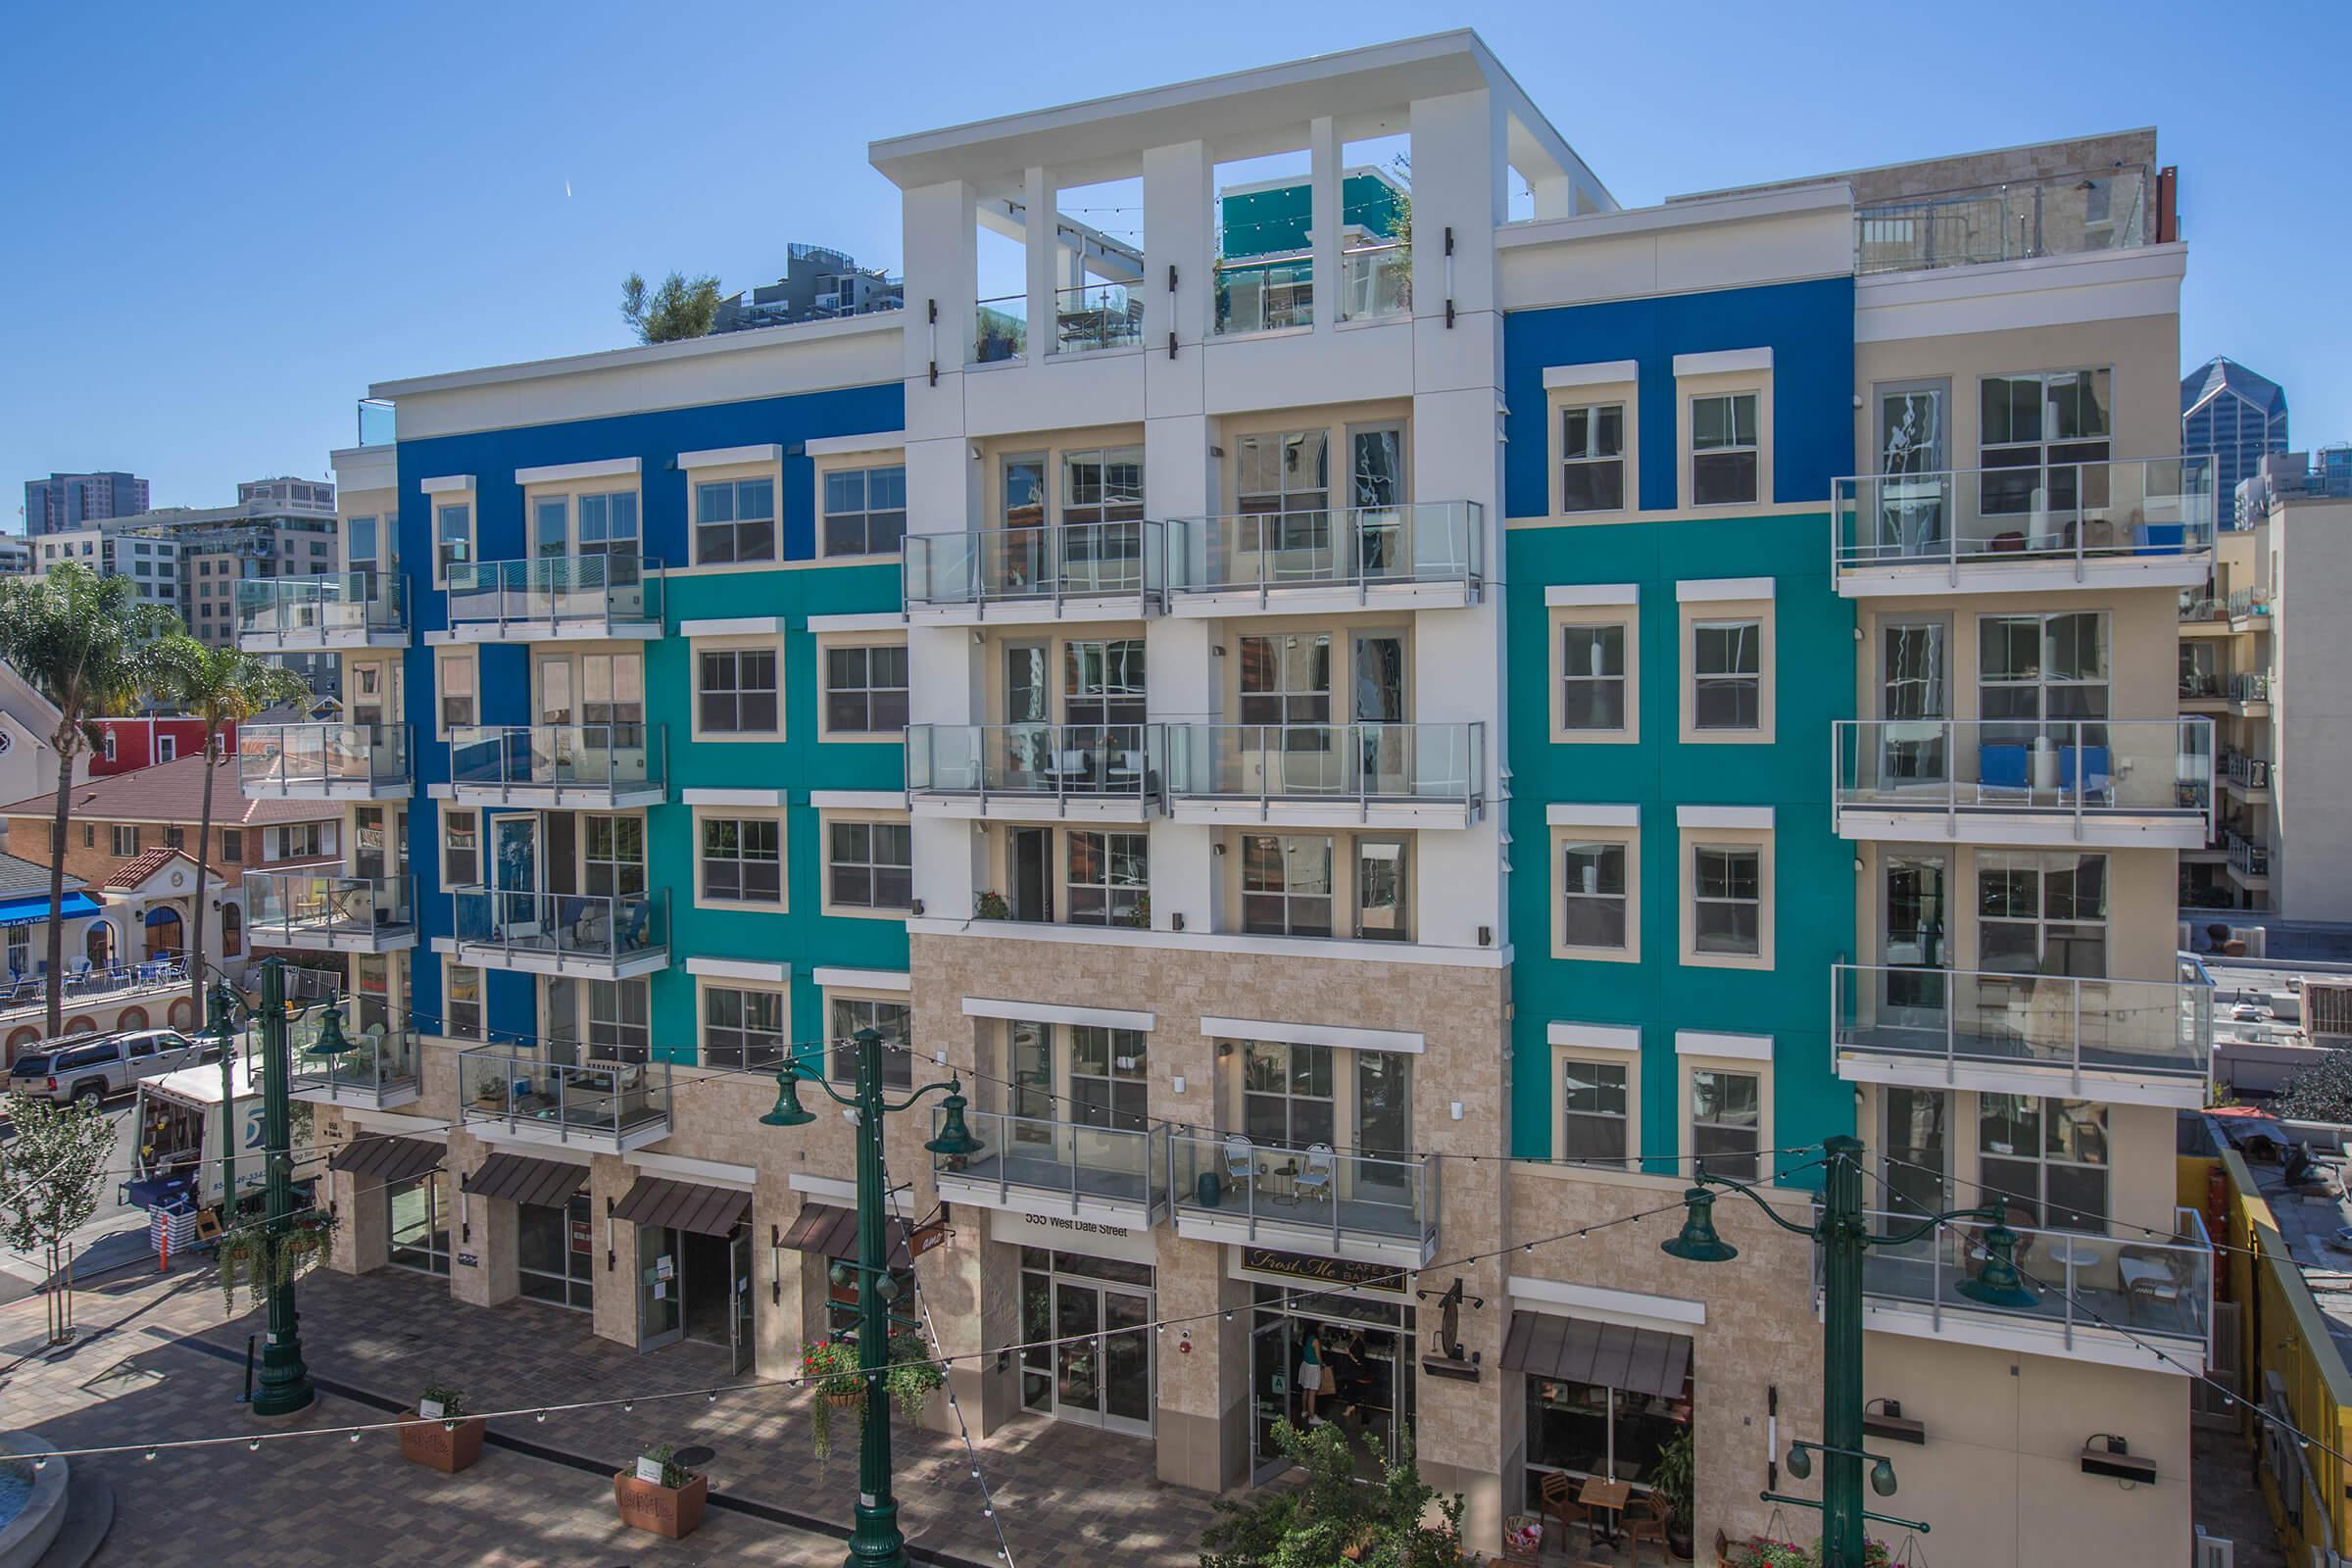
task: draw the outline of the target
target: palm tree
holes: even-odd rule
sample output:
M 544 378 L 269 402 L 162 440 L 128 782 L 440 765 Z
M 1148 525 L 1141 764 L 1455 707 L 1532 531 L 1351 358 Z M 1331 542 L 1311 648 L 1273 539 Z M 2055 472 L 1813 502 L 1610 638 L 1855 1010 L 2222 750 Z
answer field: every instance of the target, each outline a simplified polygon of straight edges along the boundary
M 242 723 L 271 707 L 308 698 L 309 686 L 293 672 L 232 646 L 207 646 L 183 635 L 171 638 L 164 647 L 167 667 L 157 693 L 175 702 L 184 713 L 203 721 L 205 761 L 189 967 L 191 994 L 199 1020 L 204 1010 L 204 910 L 214 810 L 214 790 L 222 731 L 229 723 Z
M 128 712 L 164 672 L 169 639 L 180 633 L 180 621 L 167 607 L 143 600 L 131 578 L 97 575 L 77 563 L 61 563 L 42 577 L 0 580 L 0 654 L 59 710 L 59 722 L 48 739 L 59 757 L 50 848 L 50 908 L 62 909 L 74 760 L 96 739 L 95 719 Z M 64 921 L 51 918 L 47 939 L 46 1035 L 52 1039 L 63 1032 Z

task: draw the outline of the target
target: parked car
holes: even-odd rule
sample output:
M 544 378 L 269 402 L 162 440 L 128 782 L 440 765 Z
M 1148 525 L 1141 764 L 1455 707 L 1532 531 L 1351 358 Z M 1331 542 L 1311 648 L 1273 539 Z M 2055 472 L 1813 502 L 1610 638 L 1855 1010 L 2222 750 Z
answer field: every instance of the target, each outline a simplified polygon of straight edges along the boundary
M 218 1059 L 218 1046 L 170 1029 L 153 1029 L 37 1046 L 16 1060 L 6 1086 L 13 1091 L 59 1102 L 108 1096 L 127 1091 L 139 1081 Z

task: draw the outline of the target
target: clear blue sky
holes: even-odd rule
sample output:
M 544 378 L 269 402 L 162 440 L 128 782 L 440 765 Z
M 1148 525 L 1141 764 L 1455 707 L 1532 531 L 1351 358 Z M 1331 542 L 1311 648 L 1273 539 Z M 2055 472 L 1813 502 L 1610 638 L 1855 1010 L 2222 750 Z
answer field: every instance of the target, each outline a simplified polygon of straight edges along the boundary
M 1536 3 L 1042 7 L 427 3 L 398 5 L 14 7 L 5 27 L 12 70 L 0 102 L 0 522 L 17 529 L 22 479 L 54 469 L 129 468 L 152 478 L 158 504 L 222 504 L 244 476 L 325 472 L 328 449 L 352 440 L 354 401 L 371 380 L 608 348 L 629 341 L 614 303 L 626 271 L 710 270 L 731 288 L 779 274 L 787 240 L 817 240 L 893 269 L 901 262 L 895 193 L 863 161 L 868 139 L 1471 24 L 1540 106 L 1629 207 L 1678 192 L 2150 123 L 2181 176 L 2183 229 L 2193 246 L 2181 325 L 2184 366 L 2225 351 L 2287 386 L 2298 447 L 2352 436 L 2352 323 L 2343 283 L 2352 220 L 2341 180 L 2352 121 L 2352 7 L 2338 1 L 1906 7 L 1874 2 L 1788 8 Z

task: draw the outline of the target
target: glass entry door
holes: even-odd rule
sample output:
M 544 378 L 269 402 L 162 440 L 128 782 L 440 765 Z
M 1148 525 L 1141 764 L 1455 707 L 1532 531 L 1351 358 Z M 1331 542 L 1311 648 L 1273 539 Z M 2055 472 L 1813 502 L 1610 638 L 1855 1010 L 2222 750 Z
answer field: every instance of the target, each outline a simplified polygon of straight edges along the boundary
M 1282 1317 L 1260 1322 L 1251 1335 L 1252 1454 L 1252 1485 L 1261 1485 L 1284 1472 L 1290 1463 L 1277 1446 L 1273 1436 L 1276 1423 L 1292 1418 L 1293 1385 L 1292 1319 Z
M 1889 1207 L 1899 1212 L 1927 1214 L 1941 1212 L 1950 1200 L 1948 1173 L 1948 1111 L 1950 1097 L 1945 1091 L 1886 1086 L 1879 1091 L 1882 1109 L 1881 1161 Z
M 1878 388 L 1878 551 L 1881 556 L 1898 559 L 1943 554 L 1949 538 L 1946 486 L 1945 412 L 1949 389 L 1940 382 Z
M 1884 933 L 1879 1016 L 1883 1027 L 1943 1032 L 1947 1023 L 1950 911 L 1948 904 L 1949 858 L 1944 853 L 1887 852 L 1882 857 L 1882 929 Z
M 1410 1147 L 1409 1057 L 1403 1054 L 1364 1051 L 1348 1053 L 1355 1057 L 1356 1148 L 1367 1159 L 1353 1165 L 1353 1198 L 1361 1201 L 1410 1205 L 1413 1200 L 1413 1169 L 1402 1161 Z
M 679 1233 L 668 1228 L 641 1226 L 637 1232 L 640 1312 L 639 1349 L 650 1350 L 680 1341 L 684 1332 L 682 1290 L 683 1282 Z
M 1054 1347 L 1052 1415 L 1145 1437 L 1152 1432 L 1152 1294 L 1058 1275 L 1054 1278 L 1054 1337 L 1064 1342 Z
M 1949 623 L 1938 619 L 1884 622 L 1880 631 L 1880 785 L 1884 790 L 1920 789 L 1940 793 L 1949 786 L 1951 755 L 1947 662 Z

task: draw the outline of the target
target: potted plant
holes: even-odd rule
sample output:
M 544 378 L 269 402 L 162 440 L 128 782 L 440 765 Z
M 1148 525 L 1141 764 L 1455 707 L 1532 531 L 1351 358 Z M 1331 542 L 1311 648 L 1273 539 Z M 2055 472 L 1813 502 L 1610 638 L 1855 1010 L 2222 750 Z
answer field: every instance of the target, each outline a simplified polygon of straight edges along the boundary
M 1147 892 L 1139 894 L 1131 907 L 1122 915 L 1120 923 L 1130 928 L 1147 930 L 1151 928 L 1152 918 L 1150 896 Z
M 991 890 L 984 890 L 975 895 L 974 918 L 984 920 L 1005 920 L 1010 918 L 1008 903 L 1003 895 Z
M 920 1422 L 931 1394 L 945 1386 L 945 1372 L 919 1335 L 909 1331 L 892 1334 L 890 1345 L 891 1364 L 885 1378 L 886 1390 L 900 1415 L 909 1423 Z
M 837 1339 L 806 1343 L 803 1348 L 804 1379 L 818 1396 L 812 1406 L 812 1448 L 819 1460 L 831 1456 L 833 1439 L 832 1423 L 835 1410 L 850 1410 L 856 1419 L 862 1420 L 862 1389 L 857 1346 Z
M 1694 1464 L 1692 1431 L 1687 1424 L 1661 1452 L 1649 1481 L 1655 1495 L 1668 1506 L 1668 1548 L 1678 1560 L 1690 1560 L 1694 1554 L 1693 1520 Z
M 702 1522 L 708 1498 L 708 1478 L 676 1462 L 674 1446 L 664 1443 L 638 1460 L 635 1471 L 614 1472 L 613 1483 L 616 1508 L 622 1524 L 676 1541 L 693 1532 Z
M 486 1418 L 466 1416 L 462 1392 L 438 1381 L 427 1384 L 415 1407 L 401 1412 L 398 1418 L 401 1448 L 404 1458 L 449 1475 L 466 1469 L 480 1458 L 486 1431 Z

